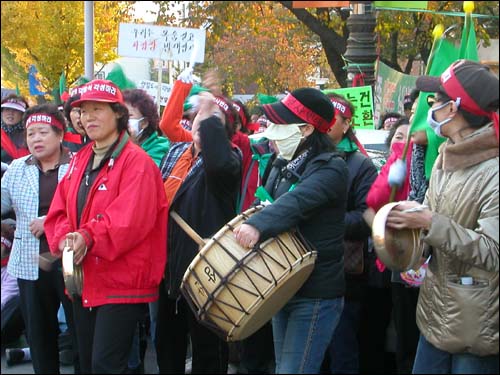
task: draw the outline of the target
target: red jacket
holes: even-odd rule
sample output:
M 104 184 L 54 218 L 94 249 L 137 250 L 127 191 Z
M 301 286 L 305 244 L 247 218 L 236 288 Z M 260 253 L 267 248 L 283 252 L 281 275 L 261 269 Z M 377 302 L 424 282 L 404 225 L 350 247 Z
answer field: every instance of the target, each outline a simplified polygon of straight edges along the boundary
M 151 158 L 138 146 L 123 138 L 111 159 L 100 171 L 89 192 L 81 215 L 80 226 L 77 228 L 77 194 L 87 165 L 92 155 L 92 142 L 84 147 L 73 157 L 67 173 L 58 185 L 44 225 L 51 252 L 60 255 L 58 245 L 68 232 L 78 231 L 83 234 L 89 250 L 82 263 L 84 276 L 82 300 L 84 308 L 114 303 L 142 303 L 154 301 L 158 298 L 158 287 L 163 277 L 167 254 L 166 243 L 168 205 L 166 200 L 160 171 Z
M 398 143 L 394 143 L 392 147 L 392 151 L 386 163 L 382 167 L 379 174 L 369 190 L 366 201 L 368 207 L 373 208 L 376 212 L 383 206 L 389 202 L 392 189 L 388 182 L 388 176 L 390 167 L 397 159 L 401 159 L 404 150 L 405 142 L 400 142 Z M 409 182 L 411 158 L 412 147 L 413 143 L 411 142 L 408 148 L 405 161 L 406 161 L 406 177 L 403 186 L 396 191 L 394 202 L 395 201 L 407 200 L 410 188 Z

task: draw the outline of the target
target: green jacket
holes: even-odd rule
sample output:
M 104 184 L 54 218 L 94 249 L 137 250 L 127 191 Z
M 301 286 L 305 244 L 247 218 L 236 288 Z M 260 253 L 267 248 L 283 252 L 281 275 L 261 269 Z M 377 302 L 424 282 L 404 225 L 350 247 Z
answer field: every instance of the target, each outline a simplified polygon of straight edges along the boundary
M 141 145 L 141 148 L 152 158 L 158 167 L 159 167 L 162 159 L 169 149 L 170 147 L 170 141 L 166 138 L 162 136 L 158 136 L 157 132 L 153 132 Z

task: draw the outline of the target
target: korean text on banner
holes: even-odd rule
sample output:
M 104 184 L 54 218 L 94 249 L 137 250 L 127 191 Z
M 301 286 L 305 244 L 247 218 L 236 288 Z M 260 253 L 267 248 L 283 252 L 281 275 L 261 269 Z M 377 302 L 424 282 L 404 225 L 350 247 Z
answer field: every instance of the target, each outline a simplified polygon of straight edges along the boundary
M 359 87 L 354 87 L 322 90 L 325 94 L 332 93 L 340 94 L 352 103 L 355 108 L 355 113 L 352 119 L 352 125 L 358 128 L 374 129 L 373 112 L 373 103 L 372 86 L 357 86 Z
M 118 49 L 119 56 L 150 58 L 165 60 L 190 62 L 191 58 L 191 53 L 193 49 L 197 52 L 193 62 L 199 63 L 203 63 L 204 59 L 206 33 L 204 29 L 185 28 L 158 26 L 144 24 L 133 24 L 121 23 L 119 28 Z
M 404 109 L 403 105 L 405 95 L 408 95 L 415 88 L 416 76 L 406 75 L 391 68 L 379 60 L 377 63 L 375 90 L 375 123 L 378 124 L 381 114 L 387 112 L 394 112 L 403 113 Z

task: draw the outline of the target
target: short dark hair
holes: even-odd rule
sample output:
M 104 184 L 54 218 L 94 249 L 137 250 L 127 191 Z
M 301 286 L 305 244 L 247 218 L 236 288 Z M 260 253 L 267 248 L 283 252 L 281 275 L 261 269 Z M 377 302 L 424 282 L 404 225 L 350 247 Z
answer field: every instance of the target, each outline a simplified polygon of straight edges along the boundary
M 117 128 L 120 133 L 125 130 L 125 131 L 129 131 L 128 130 L 129 112 L 127 107 L 124 105 L 120 103 L 108 103 L 113 111 L 121 115 L 118 119 L 118 123 Z
M 73 108 L 71 105 L 71 103 L 75 101 L 80 99 L 81 95 L 79 93 L 72 96 L 64 103 L 64 107 L 63 108 L 64 114 L 69 124 L 73 125 L 71 121 L 71 119 L 70 114 L 73 109 Z
M 390 149 L 391 142 L 396 132 L 398 127 L 402 125 L 409 125 L 410 123 L 408 118 L 404 116 L 400 118 L 393 124 L 393 125 L 389 131 L 388 135 L 385 141 L 385 145 L 389 151 Z
M 159 124 L 160 120 L 158 112 L 158 108 L 154 100 L 145 90 L 139 89 L 127 89 L 122 92 L 124 101 L 125 102 L 138 109 L 148 123 L 148 125 L 143 131 L 138 139 L 139 143 L 146 139 L 155 132 L 159 135 L 163 135 L 159 129 Z
M 388 118 L 393 117 L 399 119 L 400 119 L 405 116 L 397 112 L 386 112 L 384 113 L 383 113 L 380 119 L 380 121 L 377 129 L 383 129 L 384 123 Z

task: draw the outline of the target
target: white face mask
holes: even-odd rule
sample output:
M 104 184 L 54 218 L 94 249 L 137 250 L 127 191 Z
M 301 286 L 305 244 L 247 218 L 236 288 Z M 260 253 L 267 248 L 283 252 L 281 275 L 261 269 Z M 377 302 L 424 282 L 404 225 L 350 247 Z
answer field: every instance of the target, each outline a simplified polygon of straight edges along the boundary
M 442 134 L 441 130 L 442 126 L 443 126 L 448 123 L 452 120 L 452 118 L 448 118 L 440 122 L 436 121 L 434 117 L 434 113 L 439 110 L 445 107 L 451 102 L 454 100 L 450 100 L 436 107 L 430 108 L 428 111 L 427 117 L 427 121 L 429 125 L 434 131 L 436 135 L 440 137 L 444 137 Z M 456 102 L 456 105 L 459 106 L 460 102 L 459 97 Z
M 292 160 L 293 156 L 295 153 L 303 138 L 302 134 L 298 125 L 280 125 L 283 126 L 296 126 L 296 131 L 292 135 L 287 138 L 282 140 L 278 140 L 274 141 L 278 150 L 280 156 L 284 159 L 288 161 Z
M 136 137 L 140 135 L 141 134 L 143 130 L 140 126 L 140 122 L 145 118 L 143 117 L 142 117 L 138 119 L 129 119 L 128 124 L 129 131 L 133 134 L 132 135 Z

